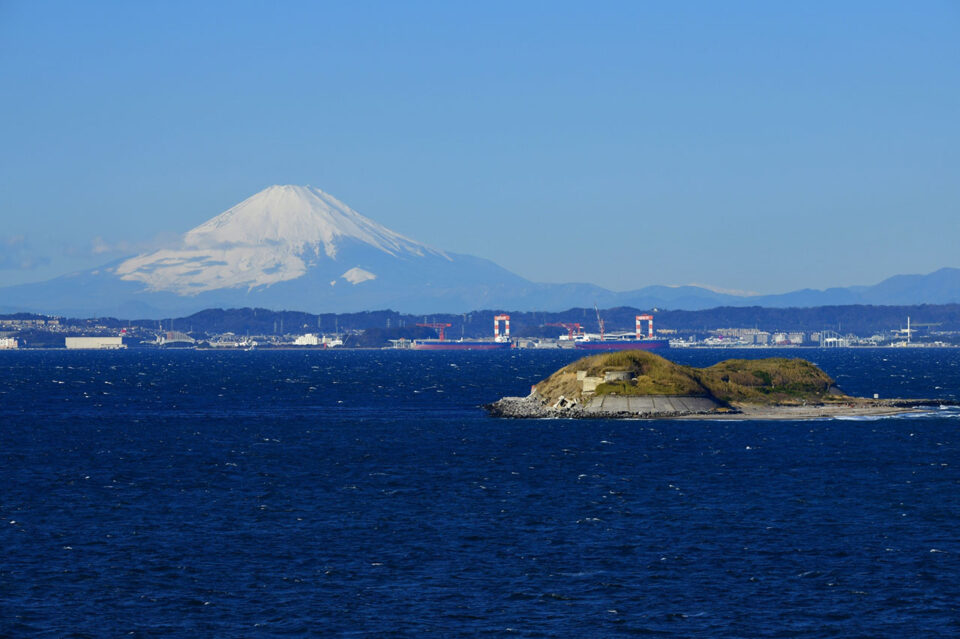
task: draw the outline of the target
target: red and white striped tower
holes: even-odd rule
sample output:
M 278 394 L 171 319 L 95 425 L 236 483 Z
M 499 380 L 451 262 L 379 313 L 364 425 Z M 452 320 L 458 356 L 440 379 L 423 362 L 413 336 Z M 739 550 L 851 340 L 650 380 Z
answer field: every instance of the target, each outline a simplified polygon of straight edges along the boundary
M 495 315 L 494 332 L 495 341 L 505 341 L 509 340 L 510 330 L 510 316 L 505 314 Z M 502 337 L 500 333 L 500 322 L 504 321 L 504 332 Z
M 647 314 L 636 316 L 636 335 L 637 339 L 643 339 L 642 323 L 644 320 L 648 322 L 648 338 L 654 338 L 653 317 L 654 316 Z

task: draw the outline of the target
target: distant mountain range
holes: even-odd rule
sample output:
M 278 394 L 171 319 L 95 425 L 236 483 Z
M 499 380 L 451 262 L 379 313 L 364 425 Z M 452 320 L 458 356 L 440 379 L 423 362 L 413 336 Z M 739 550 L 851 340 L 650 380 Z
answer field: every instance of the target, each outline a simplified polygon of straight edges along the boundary
M 389 308 L 403 313 L 461 313 L 483 308 L 553 311 L 593 305 L 692 310 L 726 306 L 802 307 L 857 304 L 887 305 L 960 303 L 960 269 L 944 268 L 926 275 L 897 275 L 875 285 L 820 290 L 806 289 L 777 295 L 745 296 L 721 293 L 697 286 L 650 286 L 629 292 L 614 292 L 589 283 L 545 284 L 531 282 L 483 258 L 444 252 L 409 239 L 363 216 L 329 194 L 315 188 L 299 186 L 271 186 L 183 235 L 173 246 L 43 282 L 0 288 L 0 312 L 35 312 L 83 317 L 105 316 L 155 318 L 190 314 L 206 308 L 255 307 L 323 312 L 347 312 Z

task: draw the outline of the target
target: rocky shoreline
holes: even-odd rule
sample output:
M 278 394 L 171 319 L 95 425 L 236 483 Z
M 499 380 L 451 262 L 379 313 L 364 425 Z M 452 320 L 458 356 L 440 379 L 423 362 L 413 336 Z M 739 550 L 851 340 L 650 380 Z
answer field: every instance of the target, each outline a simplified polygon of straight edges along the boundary
M 715 401 L 702 398 L 663 397 L 656 400 L 663 405 L 656 405 L 650 400 L 638 407 L 630 407 L 620 398 L 608 398 L 621 400 L 614 408 L 606 408 L 599 402 L 584 402 L 562 398 L 554 405 L 549 405 L 535 392 L 525 397 L 506 397 L 483 407 L 494 417 L 522 419 L 577 418 L 603 418 L 656 419 L 715 415 L 719 406 Z
M 957 406 L 960 402 L 920 399 L 871 399 L 853 398 L 849 401 L 828 404 L 782 405 L 735 404 L 724 406 L 712 401 L 714 408 L 683 409 L 676 400 L 691 400 L 680 397 L 662 398 L 675 401 L 667 404 L 670 410 L 607 410 L 590 402 L 584 403 L 577 400 L 568 401 L 563 398 L 554 405 L 549 405 L 535 392 L 525 397 L 505 397 L 483 407 L 494 417 L 517 419 L 708 419 L 794 420 L 851 417 L 888 416 L 897 414 L 931 412 L 945 405 Z

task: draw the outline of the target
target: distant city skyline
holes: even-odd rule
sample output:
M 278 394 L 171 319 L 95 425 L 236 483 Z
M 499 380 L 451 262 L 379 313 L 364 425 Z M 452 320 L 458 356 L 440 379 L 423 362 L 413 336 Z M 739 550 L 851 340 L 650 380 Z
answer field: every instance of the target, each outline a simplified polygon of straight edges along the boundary
M 0 119 L 0 286 L 39 281 L 149 250 L 204 222 L 271 184 L 314 185 L 389 228 L 442 250 L 483 257 L 536 282 L 588 282 L 620 291 L 658 284 L 694 284 L 728 292 L 779 293 L 804 288 L 874 284 L 892 275 L 960 266 L 955 250 L 960 234 L 960 5 L 951 2 L 661 5 L 637 3 L 452 6 L 442 3 L 363 5 L 288 3 L 275 7 L 252 3 L 79 4 L 14 2 L 0 3 L 0 72 L 5 88 Z

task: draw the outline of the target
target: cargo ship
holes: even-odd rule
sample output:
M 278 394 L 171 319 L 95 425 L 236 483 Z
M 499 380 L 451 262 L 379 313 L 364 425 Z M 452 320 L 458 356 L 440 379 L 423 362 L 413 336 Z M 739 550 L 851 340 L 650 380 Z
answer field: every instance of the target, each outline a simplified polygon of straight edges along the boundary
M 594 350 L 643 350 L 666 349 L 670 348 L 669 340 L 663 339 L 643 339 L 612 337 L 609 336 L 604 339 L 589 340 L 589 339 L 575 341 L 575 349 Z
M 426 339 L 424 340 L 414 340 L 410 347 L 415 350 L 500 350 L 509 349 L 513 346 L 511 342 L 500 342 L 488 340 L 455 340 L 457 341 L 435 339 L 435 340 Z
M 668 339 L 658 339 L 654 338 L 653 316 L 646 314 L 636 316 L 636 329 L 635 334 L 627 333 L 611 335 L 606 335 L 604 331 L 604 323 L 597 308 L 597 317 L 601 333 L 595 338 L 588 335 L 576 337 L 574 345 L 576 349 L 609 351 L 614 350 L 654 350 L 671 348 Z M 643 322 L 647 322 L 647 332 L 645 336 L 642 328 Z
M 445 329 L 452 325 L 448 323 L 417 323 L 418 326 L 433 328 L 438 332 L 439 339 L 430 339 L 414 340 L 409 347 L 415 350 L 481 350 L 485 351 L 494 350 L 509 350 L 513 345 L 510 339 L 509 315 L 496 315 L 494 323 L 494 336 L 492 340 L 445 340 Z M 504 328 L 503 333 L 499 330 L 502 322 Z

